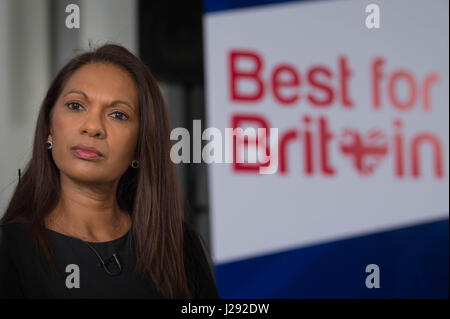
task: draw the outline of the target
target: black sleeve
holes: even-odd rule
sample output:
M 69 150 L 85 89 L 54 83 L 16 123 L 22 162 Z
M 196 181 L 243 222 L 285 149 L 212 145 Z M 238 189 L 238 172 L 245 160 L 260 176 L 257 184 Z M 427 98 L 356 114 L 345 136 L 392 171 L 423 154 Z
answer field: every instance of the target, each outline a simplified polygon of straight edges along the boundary
M 5 298 L 24 298 L 21 287 L 19 276 L 16 268 L 14 265 L 10 255 L 10 251 L 13 247 L 10 245 L 12 244 L 10 239 L 5 228 L 6 226 L 2 225 L 0 228 L 0 299 Z
M 192 226 L 188 226 L 185 232 L 185 267 L 188 280 L 188 285 L 191 290 L 193 298 L 220 299 L 213 274 L 213 267 L 212 263 L 208 257 L 209 253 L 201 240 L 201 236 Z

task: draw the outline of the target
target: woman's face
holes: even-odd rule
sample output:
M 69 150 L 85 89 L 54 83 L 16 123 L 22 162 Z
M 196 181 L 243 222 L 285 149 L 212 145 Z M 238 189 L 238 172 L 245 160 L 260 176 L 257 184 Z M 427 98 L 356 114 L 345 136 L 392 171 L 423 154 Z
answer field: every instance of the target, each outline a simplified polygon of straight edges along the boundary
M 103 183 L 114 182 L 120 178 L 135 158 L 135 152 L 139 129 L 139 123 L 138 90 L 133 80 L 127 72 L 116 66 L 98 63 L 91 63 L 80 68 L 69 78 L 53 108 L 51 118 L 51 130 L 49 138 L 53 143 L 52 153 L 55 163 L 62 173 L 78 181 L 90 183 Z M 71 148 L 80 144 L 94 148 L 101 152 L 102 156 L 96 159 L 86 159 Z

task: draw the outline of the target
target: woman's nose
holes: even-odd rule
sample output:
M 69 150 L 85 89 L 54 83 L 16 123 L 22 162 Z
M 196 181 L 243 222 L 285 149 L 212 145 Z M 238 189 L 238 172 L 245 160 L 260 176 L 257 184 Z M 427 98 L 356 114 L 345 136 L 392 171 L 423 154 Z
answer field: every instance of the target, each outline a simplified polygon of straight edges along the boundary
M 105 130 L 104 128 L 102 116 L 95 112 L 91 112 L 91 114 L 87 114 L 84 122 L 80 129 L 82 134 L 86 134 L 86 133 L 90 136 L 94 137 L 95 136 L 101 137 L 105 136 Z

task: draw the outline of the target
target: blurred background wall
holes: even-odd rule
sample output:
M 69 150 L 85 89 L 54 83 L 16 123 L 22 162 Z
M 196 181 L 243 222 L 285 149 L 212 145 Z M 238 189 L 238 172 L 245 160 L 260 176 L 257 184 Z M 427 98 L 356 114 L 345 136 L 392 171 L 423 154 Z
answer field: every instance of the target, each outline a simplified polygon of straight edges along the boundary
M 10 197 L 18 180 L 18 169 L 23 168 L 31 154 L 31 147 L 34 134 L 34 126 L 37 119 L 37 114 L 50 80 L 52 65 L 51 55 L 52 51 L 51 40 L 51 6 L 49 1 L 17 0 L 0 0 L 0 107 L 2 116 L 0 118 L 0 147 L 1 151 L 0 164 L 0 215 L 6 208 Z

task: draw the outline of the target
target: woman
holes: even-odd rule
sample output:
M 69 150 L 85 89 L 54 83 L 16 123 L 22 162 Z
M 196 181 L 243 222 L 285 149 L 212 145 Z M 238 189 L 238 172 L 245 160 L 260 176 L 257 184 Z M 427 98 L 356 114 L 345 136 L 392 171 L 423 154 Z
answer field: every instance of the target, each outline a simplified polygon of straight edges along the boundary
M 119 45 L 107 44 L 93 51 L 81 54 L 68 62 L 55 77 L 41 106 L 36 129 L 32 156 L 0 222 L 0 297 L 56 298 L 218 298 L 206 247 L 201 236 L 184 218 L 174 165 L 170 159 L 169 124 L 163 99 L 157 83 L 147 67 L 138 58 Z

